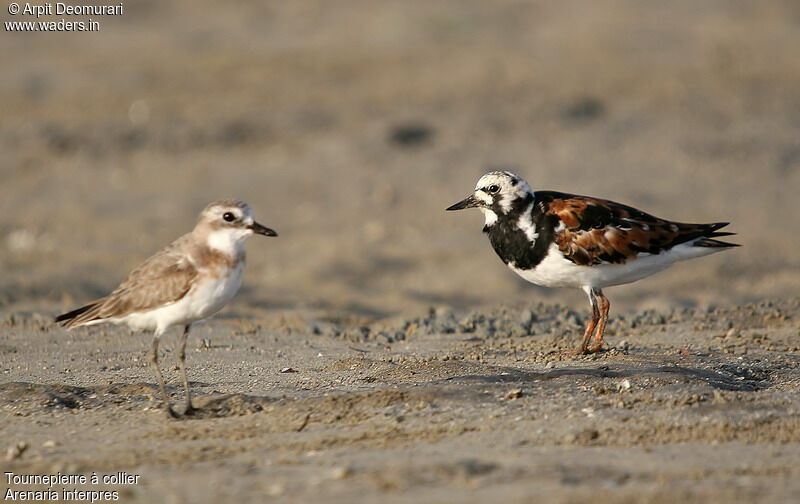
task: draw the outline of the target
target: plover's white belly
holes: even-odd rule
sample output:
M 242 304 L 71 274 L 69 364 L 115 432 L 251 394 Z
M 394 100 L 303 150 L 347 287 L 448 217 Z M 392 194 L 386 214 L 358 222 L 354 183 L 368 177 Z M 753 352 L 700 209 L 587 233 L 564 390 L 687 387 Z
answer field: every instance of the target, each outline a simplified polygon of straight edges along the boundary
M 193 314 L 199 319 L 205 318 L 212 315 L 224 307 L 235 295 L 238 291 L 242 282 L 244 267 L 244 262 L 241 261 L 225 275 L 217 279 L 212 279 L 199 283 L 194 294 L 191 298 L 192 310 Z
M 178 301 L 149 311 L 129 314 L 120 320 L 135 329 L 154 329 L 158 331 L 163 331 L 174 325 L 185 325 L 209 317 L 224 307 L 234 296 L 241 285 L 243 276 L 244 262 L 240 262 L 237 266 L 218 276 L 210 275 L 204 279 L 199 279 L 187 294 Z M 208 272 L 203 272 L 201 276 L 205 276 Z
M 522 271 L 509 262 L 509 267 L 524 279 L 535 284 L 548 287 L 604 287 L 629 283 L 647 277 L 665 269 L 678 261 L 710 254 L 719 250 L 693 246 L 686 242 L 658 255 L 640 254 L 637 258 L 621 264 L 603 264 L 588 266 L 578 265 L 564 258 L 556 245 L 552 244 L 544 259 L 534 268 Z

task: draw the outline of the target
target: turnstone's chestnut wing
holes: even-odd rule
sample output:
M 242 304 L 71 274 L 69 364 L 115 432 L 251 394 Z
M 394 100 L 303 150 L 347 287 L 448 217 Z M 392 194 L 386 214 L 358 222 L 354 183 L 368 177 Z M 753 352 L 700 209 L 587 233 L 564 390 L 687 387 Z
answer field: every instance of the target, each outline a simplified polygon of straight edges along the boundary
M 124 281 L 110 294 L 72 312 L 59 316 L 55 321 L 63 322 L 67 328 L 76 327 L 97 320 L 120 317 L 136 312 L 143 312 L 173 303 L 183 298 L 190 289 L 198 273 L 197 268 L 175 249 L 180 245 L 176 242 L 151 257 L 132 271 Z
M 717 240 L 713 238 L 735 234 L 716 231 L 729 223 L 694 224 L 673 222 L 658 218 L 629 206 L 606 200 L 547 191 L 536 192 L 536 199 L 546 213 L 558 217 L 555 230 L 555 243 L 567 259 L 578 265 L 593 265 L 607 263 L 620 264 L 633 259 L 642 254 L 658 254 L 682 243 L 702 238 L 695 246 L 726 247 L 735 245 Z

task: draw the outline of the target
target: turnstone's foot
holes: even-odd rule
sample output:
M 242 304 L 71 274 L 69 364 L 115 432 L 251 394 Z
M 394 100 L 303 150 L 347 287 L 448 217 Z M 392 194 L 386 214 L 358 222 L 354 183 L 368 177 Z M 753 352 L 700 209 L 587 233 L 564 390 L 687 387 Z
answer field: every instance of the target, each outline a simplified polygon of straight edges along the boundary
M 598 346 L 593 345 L 586 347 L 582 346 L 574 349 L 567 352 L 567 354 L 574 357 L 578 357 L 590 355 L 602 351 L 602 345 Z
M 586 349 L 585 354 L 590 354 L 597 353 L 602 351 L 603 344 L 602 342 L 598 344 L 597 343 L 590 346 Z

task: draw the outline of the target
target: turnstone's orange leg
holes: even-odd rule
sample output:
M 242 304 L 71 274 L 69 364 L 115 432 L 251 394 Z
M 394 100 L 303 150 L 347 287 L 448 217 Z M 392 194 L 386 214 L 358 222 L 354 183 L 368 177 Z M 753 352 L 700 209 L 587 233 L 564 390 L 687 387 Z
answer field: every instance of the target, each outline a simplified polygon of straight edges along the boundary
M 167 417 L 173 418 L 177 418 L 177 414 L 173 410 L 170 404 L 170 398 L 166 391 L 166 388 L 163 376 L 158 364 L 158 353 L 159 335 L 158 334 L 154 336 L 151 350 L 150 361 L 158 380 L 160 390 L 164 398 Z
M 608 321 L 610 306 L 610 302 L 607 297 L 605 297 L 600 289 L 596 289 L 595 295 L 597 296 L 599 306 L 600 316 L 595 332 L 593 344 L 587 350 L 592 353 L 599 352 L 603 345 L 604 332 Z
M 585 288 L 590 300 L 592 311 L 592 317 L 587 323 L 582 343 L 579 350 L 579 354 L 584 354 L 589 353 L 588 346 L 593 334 L 594 334 L 599 320 L 601 316 L 601 312 L 598 306 L 599 302 L 596 293 L 596 289 L 590 288 Z
M 179 351 L 179 364 L 182 375 L 182 379 L 185 391 L 185 406 L 184 415 L 189 415 L 196 411 L 192 405 L 189 385 L 186 372 L 185 359 L 185 353 L 186 345 L 190 328 L 190 325 L 186 325 L 181 337 Z

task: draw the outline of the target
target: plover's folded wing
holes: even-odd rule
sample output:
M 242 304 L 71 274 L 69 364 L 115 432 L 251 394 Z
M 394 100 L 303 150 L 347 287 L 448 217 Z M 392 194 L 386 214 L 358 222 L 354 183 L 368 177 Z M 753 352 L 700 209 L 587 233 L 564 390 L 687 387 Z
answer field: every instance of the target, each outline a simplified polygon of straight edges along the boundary
M 122 317 L 135 312 L 143 312 L 173 303 L 183 298 L 191 288 L 198 274 L 198 270 L 185 254 L 181 253 L 180 240 L 155 254 L 133 270 L 123 282 L 110 294 L 70 313 L 59 316 L 56 320 L 69 328 L 85 325 L 105 319 Z
M 632 207 L 611 201 L 589 197 L 544 191 L 535 194 L 545 214 L 556 215 L 555 242 L 565 258 L 579 265 L 591 265 L 607 263 L 618 264 L 634 259 L 641 254 L 658 254 L 682 243 L 698 240 L 694 245 L 718 247 L 736 246 L 712 238 L 734 234 L 716 231 L 729 223 L 694 224 L 673 222 L 655 217 Z

